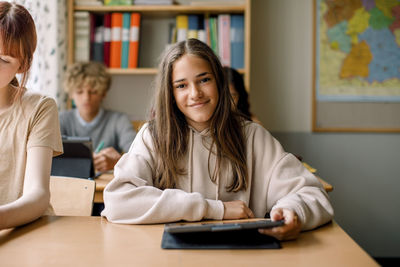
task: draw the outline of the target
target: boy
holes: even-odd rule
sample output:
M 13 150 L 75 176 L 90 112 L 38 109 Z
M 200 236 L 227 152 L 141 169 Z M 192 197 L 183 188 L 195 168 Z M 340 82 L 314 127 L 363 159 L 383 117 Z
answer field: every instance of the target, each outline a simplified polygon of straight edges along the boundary
M 103 64 L 96 62 L 79 62 L 72 65 L 68 68 L 64 82 L 64 87 L 69 96 L 74 102 L 76 109 L 65 111 L 60 113 L 61 134 L 69 136 L 78 136 L 82 137 L 87 136 L 91 137 L 94 148 L 98 148 L 93 157 L 96 171 L 104 172 L 113 169 L 123 152 L 127 152 L 136 134 L 130 121 L 127 115 L 122 113 L 103 109 L 101 104 L 109 89 L 111 81 L 111 77 Z

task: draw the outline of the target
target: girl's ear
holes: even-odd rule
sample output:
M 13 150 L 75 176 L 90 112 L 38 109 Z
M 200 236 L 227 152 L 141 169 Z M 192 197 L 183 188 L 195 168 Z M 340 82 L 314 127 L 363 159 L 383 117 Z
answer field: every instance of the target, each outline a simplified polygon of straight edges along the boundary
M 24 73 L 26 71 L 24 66 L 20 65 L 19 69 L 17 71 L 18 74 Z

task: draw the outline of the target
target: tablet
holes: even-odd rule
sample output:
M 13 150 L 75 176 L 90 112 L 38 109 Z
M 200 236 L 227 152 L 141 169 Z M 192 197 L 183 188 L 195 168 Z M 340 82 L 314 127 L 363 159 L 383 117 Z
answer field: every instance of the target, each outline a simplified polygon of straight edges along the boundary
M 173 223 L 165 224 L 164 230 L 169 233 L 180 233 L 203 232 L 212 232 L 229 231 L 249 229 L 270 228 L 278 226 L 282 226 L 285 222 L 283 220 L 279 221 L 273 221 L 270 219 L 247 219 L 243 220 L 235 220 L 219 221 L 217 222 L 213 221 L 191 222 L 185 222 Z
M 58 176 L 62 176 L 84 178 L 93 178 L 95 174 L 94 173 L 94 168 L 92 154 L 92 141 L 89 137 L 62 136 L 63 148 L 64 153 L 58 156 L 53 158 L 52 163 L 51 175 Z

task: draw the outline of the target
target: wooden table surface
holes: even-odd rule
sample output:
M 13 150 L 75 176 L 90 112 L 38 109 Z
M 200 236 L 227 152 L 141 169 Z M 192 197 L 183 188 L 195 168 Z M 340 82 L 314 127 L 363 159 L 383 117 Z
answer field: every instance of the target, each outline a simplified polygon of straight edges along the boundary
M 0 266 L 71 266 L 75 267 L 82 266 L 201 266 L 294 266 L 298 267 L 305 266 L 379 266 L 376 262 L 347 235 L 335 222 L 331 223 L 312 231 L 303 232 L 297 240 L 282 242 L 282 249 L 240 250 L 165 250 L 161 248 L 161 241 L 163 230 L 163 225 L 124 225 L 114 224 L 101 217 L 44 217 L 28 225 L 14 229 L 0 230 Z

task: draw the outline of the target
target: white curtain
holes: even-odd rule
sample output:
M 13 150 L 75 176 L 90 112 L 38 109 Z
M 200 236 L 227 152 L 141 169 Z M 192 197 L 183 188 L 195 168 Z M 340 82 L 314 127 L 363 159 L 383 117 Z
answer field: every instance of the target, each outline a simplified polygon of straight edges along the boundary
M 66 68 L 67 54 L 66 50 L 67 42 L 66 38 L 67 28 L 66 0 L 9 0 L 9 2 L 15 2 L 22 5 L 28 9 L 34 19 L 36 26 L 38 40 L 30 75 L 27 85 L 28 90 L 33 90 L 54 98 L 57 102 L 59 109 L 65 109 L 67 100 L 67 97 L 62 88 L 62 84 L 63 74 Z

